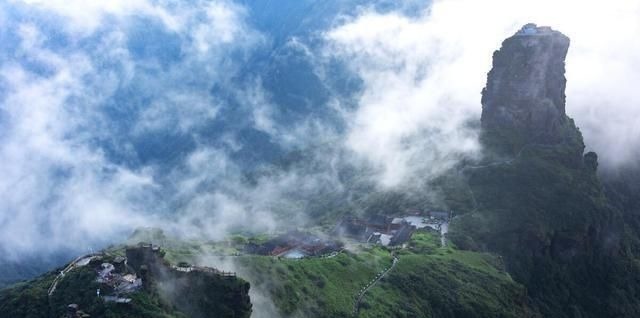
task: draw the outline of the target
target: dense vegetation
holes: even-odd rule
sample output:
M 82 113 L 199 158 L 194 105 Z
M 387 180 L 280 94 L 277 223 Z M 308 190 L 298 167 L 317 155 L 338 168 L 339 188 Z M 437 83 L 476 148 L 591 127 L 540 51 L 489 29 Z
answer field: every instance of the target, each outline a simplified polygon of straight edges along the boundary
M 155 317 L 186 317 L 166 306 L 155 293 L 138 292 L 131 295 L 135 306 L 111 304 L 106 303 L 96 296 L 96 290 L 99 286 L 95 281 L 95 271 L 86 267 L 70 271 L 58 286 L 58 291 L 53 294 L 51 298 L 47 297 L 47 291 L 53 281 L 55 274 L 47 274 L 26 284 L 20 284 L 0 292 L 0 312 L 7 317 L 23 317 L 27 318 L 60 317 L 66 312 L 67 305 L 73 303 L 79 304 L 81 310 L 90 314 L 94 317 Z
M 282 259 L 266 256 L 247 255 L 230 258 L 242 276 L 250 281 L 255 291 L 266 294 L 276 307 L 278 317 L 346 317 L 352 315 L 355 297 L 374 277 L 392 264 L 392 252 L 400 258 L 397 266 L 389 272 L 389 276 L 368 291 L 360 307 L 360 317 L 494 317 L 522 317 L 530 312 L 526 304 L 526 293 L 523 287 L 513 281 L 503 268 L 499 257 L 485 253 L 461 251 L 453 247 L 441 248 L 438 235 L 420 231 L 414 235 L 407 248 L 403 250 L 390 250 L 379 247 L 363 247 L 355 252 L 344 252 L 329 258 Z M 183 250 L 180 256 L 189 259 L 188 253 Z
M 451 238 L 464 249 L 492 251 L 504 256 L 507 268 L 516 280 L 526 286 L 531 304 L 546 317 L 631 317 L 639 314 L 637 279 L 640 268 L 631 247 L 636 235 L 625 223 L 624 207 L 612 204 L 612 196 L 606 194 L 596 173 L 597 157 L 592 153 L 576 158 L 582 151 L 581 141 L 552 146 L 532 145 L 523 149 L 512 161 L 467 171 L 469 186 L 478 203 L 477 211 L 465 215 L 456 220 Z M 492 144 L 500 144 L 493 139 Z
M 455 246 L 441 247 L 439 235 L 431 232 L 417 231 L 405 249 L 390 249 L 349 243 L 351 252 L 345 251 L 332 257 L 313 257 L 301 259 L 290 259 L 246 254 L 242 252 L 244 243 L 266 241 L 266 236 L 250 237 L 234 235 L 224 242 L 188 242 L 163 238 L 167 245 L 165 257 L 175 263 L 182 262 L 219 265 L 236 271 L 251 283 L 253 295 L 266 298 L 271 306 L 254 304 L 254 311 L 263 314 L 268 310 L 273 310 L 272 315 L 286 317 L 346 317 L 352 315 L 356 294 L 383 270 L 392 265 L 393 253 L 401 259 L 387 277 L 370 289 L 363 298 L 359 313 L 360 317 L 392 317 L 397 315 L 411 317 L 423 312 L 422 317 L 467 317 L 471 311 L 477 317 L 494 317 L 498 314 L 504 317 L 519 317 L 532 311 L 527 307 L 525 289 L 507 274 L 500 258 L 492 254 L 458 250 Z M 405 286 L 412 286 L 410 291 Z
M 61 268 L 27 283 L 20 284 L 0 291 L 0 311 L 3 317 L 23 317 L 27 318 L 60 317 L 65 314 L 68 304 L 77 303 L 82 311 L 94 317 L 127 318 L 171 318 L 204 317 L 208 315 L 223 317 L 248 317 L 251 312 L 251 306 L 239 310 L 245 314 L 238 315 L 234 313 L 240 304 L 240 298 L 234 298 L 238 295 L 236 286 L 249 284 L 238 278 L 217 278 L 195 272 L 183 274 L 173 282 L 153 278 L 150 288 L 145 288 L 128 295 L 132 300 L 130 304 L 120 304 L 105 302 L 103 298 L 97 297 L 96 292 L 99 287 L 104 295 L 109 290 L 96 281 L 96 272 L 92 265 L 72 269 L 59 281 L 56 291 L 48 298 L 47 292 L 57 274 Z M 162 287 L 169 284 L 182 292 L 178 295 L 169 295 Z M 180 284 L 186 284 L 188 288 L 179 289 Z M 112 256 L 107 255 L 104 261 L 110 260 Z M 121 254 L 122 250 L 113 250 Z
M 0 291 L 0 313 L 6 314 L 9 317 L 20 317 L 31 318 L 48 317 L 49 311 L 49 307 L 47 295 L 47 290 L 53 281 L 55 274 L 47 274 L 31 281 L 14 285 L 12 287 L 4 289 Z

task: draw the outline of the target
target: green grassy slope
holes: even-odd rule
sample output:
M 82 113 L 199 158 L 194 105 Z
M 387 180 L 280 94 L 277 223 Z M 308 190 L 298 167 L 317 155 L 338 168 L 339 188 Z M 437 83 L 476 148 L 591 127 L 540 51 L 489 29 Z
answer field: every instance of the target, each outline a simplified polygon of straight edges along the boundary
M 399 260 L 396 268 L 366 295 L 361 306 L 359 317 L 532 317 L 535 313 L 528 308 L 526 293 L 524 287 L 514 282 L 508 274 L 503 271 L 500 259 L 492 254 L 463 251 L 451 247 L 443 248 L 437 247 L 438 242 L 429 234 L 420 234 L 412 239 L 410 250 L 399 252 Z
M 530 146 L 509 164 L 503 164 L 468 170 L 469 186 L 478 203 L 477 211 L 462 216 L 453 223 L 451 237 L 460 247 L 473 250 L 487 250 L 504 256 L 506 267 L 514 279 L 526 287 L 531 303 L 546 317 L 632 317 L 640 313 L 634 284 L 622 283 L 634 281 L 638 271 L 636 257 L 627 247 L 626 238 L 629 234 L 625 227 L 621 212 L 611 205 L 596 174 L 597 159 L 594 154 L 588 154 L 583 161 L 575 159 L 575 154 L 581 152 L 581 147 L 571 144 L 561 144 L 553 146 Z
M 346 317 L 351 313 L 353 306 L 353 300 L 358 291 L 380 271 L 391 264 L 391 257 L 389 253 L 378 248 L 374 248 L 355 254 L 343 253 L 331 258 L 311 258 L 298 260 L 282 259 L 275 259 L 270 257 L 254 256 L 239 258 L 237 263 L 246 270 L 248 277 L 254 277 L 254 284 L 264 286 L 272 300 L 283 316 L 308 317 Z
M 242 275 L 269 296 L 282 317 L 348 317 L 352 315 L 355 298 L 361 289 L 392 263 L 392 253 L 396 253 L 400 259 L 396 267 L 390 271 L 388 277 L 372 287 L 363 299 L 359 317 L 525 317 L 531 313 L 526 304 L 526 294 L 523 287 L 515 282 L 504 272 L 499 258 L 489 254 L 458 250 L 453 247 L 441 248 L 438 235 L 420 231 L 415 234 L 406 250 L 390 250 L 380 247 L 362 247 L 356 252 L 344 252 L 332 258 L 281 259 L 276 257 L 247 255 L 232 258 Z
M 351 252 L 346 251 L 329 258 L 288 259 L 275 257 L 243 254 L 241 245 L 249 241 L 264 240 L 264 237 L 250 238 L 234 236 L 225 242 L 206 243 L 171 241 L 165 257 L 175 263 L 184 261 L 189 263 L 216 264 L 230 266 L 251 283 L 252 289 L 257 290 L 271 301 L 280 317 L 352 317 L 356 294 L 382 271 L 391 265 L 394 252 L 400 260 L 384 279 L 372 287 L 364 296 L 359 313 L 359 317 L 525 317 L 531 314 L 526 302 L 527 298 L 525 290 L 504 271 L 501 259 L 491 254 L 459 250 L 453 246 L 441 248 L 439 236 L 431 232 L 417 231 L 406 248 L 392 250 L 381 247 L 369 247 L 357 244 L 349 244 Z

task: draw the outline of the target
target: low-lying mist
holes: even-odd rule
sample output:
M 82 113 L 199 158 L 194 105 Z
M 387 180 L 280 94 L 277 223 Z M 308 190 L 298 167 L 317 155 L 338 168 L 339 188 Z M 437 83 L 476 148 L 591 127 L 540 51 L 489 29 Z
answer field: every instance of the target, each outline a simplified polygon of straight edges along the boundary
M 300 29 L 283 30 L 253 20 L 257 8 L 224 0 L 179 2 L 133 1 L 13 1 L 0 4 L 0 178 L 0 250 L 2 258 L 13 260 L 68 251 L 76 254 L 124 240 L 135 227 L 154 226 L 183 237 L 216 240 L 235 232 L 265 232 L 302 226 L 321 219 L 324 211 L 357 205 L 354 194 L 387 191 L 429 196 L 428 184 L 464 159 L 477 158 L 483 153 L 477 139 L 481 92 L 493 53 L 501 41 L 527 22 L 550 25 L 573 38 L 567 65 L 567 112 L 580 126 L 589 149 L 597 150 L 605 168 L 625 166 L 637 155 L 640 132 L 636 121 L 638 94 L 630 83 L 637 83 L 638 43 L 632 39 L 640 32 L 640 5 L 635 0 L 606 5 L 596 1 L 539 2 L 454 0 L 420 4 L 423 9 L 408 16 L 402 5 L 384 9 L 355 2 L 313 18 L 333 21 L 329 24 L 300 24 Z M 252 300 L 269 308 L 268 300 L 254 293 Z M 275 15 L 266 22 L 277 23 L 282 17 Z

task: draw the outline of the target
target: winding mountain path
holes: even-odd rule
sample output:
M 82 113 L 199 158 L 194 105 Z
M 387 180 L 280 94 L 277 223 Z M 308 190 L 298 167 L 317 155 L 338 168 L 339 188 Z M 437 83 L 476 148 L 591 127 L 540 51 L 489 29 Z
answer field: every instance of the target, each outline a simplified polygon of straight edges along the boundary
M 64 278 L 65 274 L 75 268 L 87 265 L 89 262 L 95 255 L 85 255 L 79 257 L 75 259 L 64 268 L 56 277 L 48 290 L 48 296 L 50 297 L 55 291 L 59 282 Z
M 394 256 L 391 266 L 384 271 L 380 274 L 376 276 L 376 278 L 371 281 L 367 286 L 363 288 L 355 298 L 354 306 L 353 311 L 353 316 L 357 318 L 359 311 L 359 307 L 362 300 L 367 291 L 373 287 L 378 282 L 390 272 L 396 265 L 399 260 L 397 256 Z
M 446 236 L 448 232 L 449 222 L 445 222 L 441 224 L 440 229 L 440 237 L 441 247 L 446 247 Z

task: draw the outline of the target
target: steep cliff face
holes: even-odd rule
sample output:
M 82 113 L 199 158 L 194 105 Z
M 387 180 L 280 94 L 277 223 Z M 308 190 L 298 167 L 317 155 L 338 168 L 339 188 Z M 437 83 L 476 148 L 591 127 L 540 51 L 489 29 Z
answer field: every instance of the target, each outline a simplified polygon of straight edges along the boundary
M 584 148 L 581 137 L 572 120 L 565 114 L 565 63 L 570 41 L 568 37 L 548 27 L 538 27 L 534 24 L 528 24 L 514 35 L 503 42 L 501 49 L 494 53 L 492 70 L 488 74 L 487 84 L 482 93 L 482 126 L 484 133 L 494 139 L 498 139 L 498 145 L 507 146 L 506 150 L 515 150 L 527 144 L 542 144 L 546 145 L 565 144 L 573 146 L 576 153 L 581 154 Z
M 163 256 L 163 252 L 159 247 L 148 244 L 140 244 L 126 249 L 126 254 L 129 266 L 135 269 L 137 273 L 141 275 L 146 289 L 156 291 L 164 301 L 188 316 L 194 318 L 217 317 L 251 317 L 252 307 L 248 293 L 250 287 L 249 283 L 236 276 L 235 273 L 224 273 L 211 268 L 189 267 L 179 270 L 171 267 Z
M 640 312 L 634 288 L 619 283 L 631 272 L 637 272 L 638 267 L 625 253 L 625 227 L 620 213 L 609 201 L 596 174 L 597 156 L 594 152 L 583 155 L 584 145 L 579 130 L 565 113 L 565 92 L 564 62 L 570 40 L 560 33 L 547 28 L 527 25 L 515 35 L 505 40 L 493 57 L 493 64 L 482 98 L 482 138 L 488 161 L 486 165 L 466 170 L 471 191 L 477 203 L 475 211 L 459 218 L 454 226 L 454 230 L 464 234 L 472 246 L 496 252 L 504 256 L 507 267 L 515 279 L 526 286 L 532 302 L 545 317 L 625 317 L 630 312 Z M 621 302 L 613 293 L 633 295 Z

